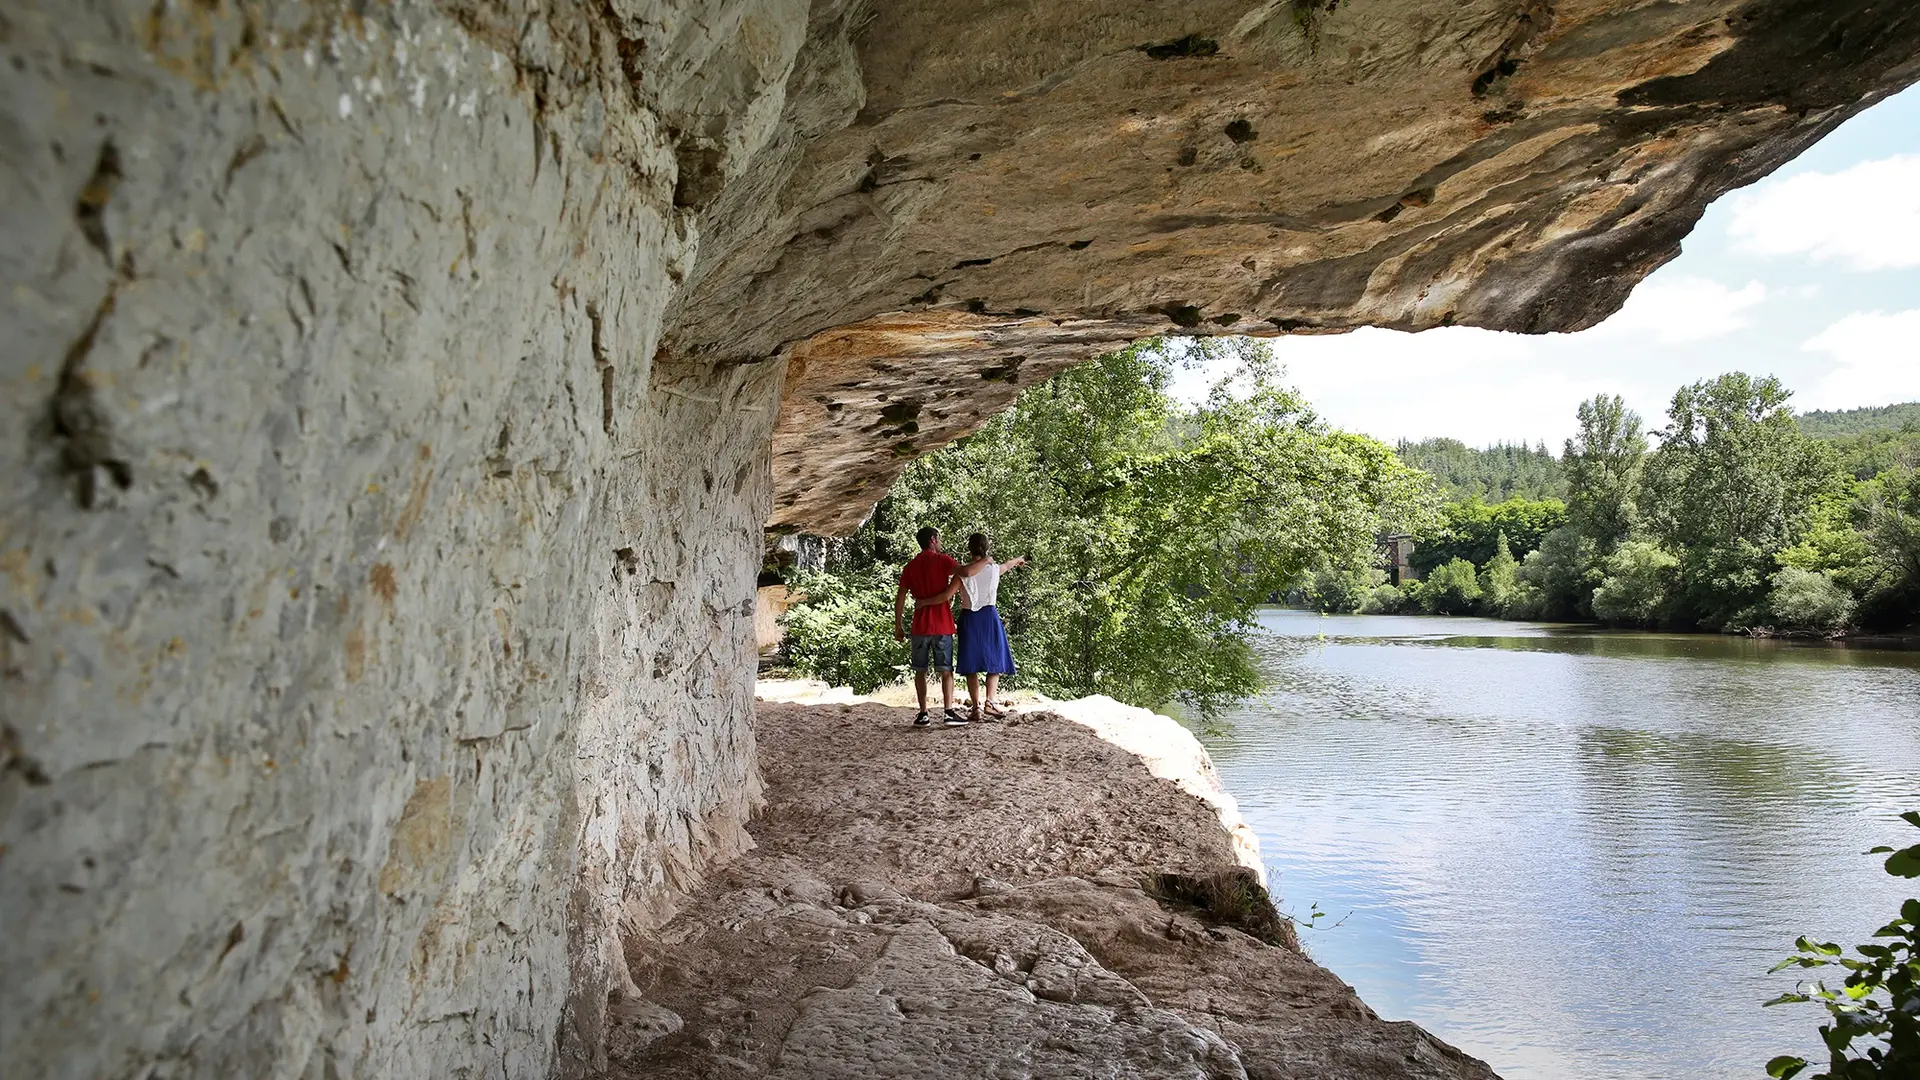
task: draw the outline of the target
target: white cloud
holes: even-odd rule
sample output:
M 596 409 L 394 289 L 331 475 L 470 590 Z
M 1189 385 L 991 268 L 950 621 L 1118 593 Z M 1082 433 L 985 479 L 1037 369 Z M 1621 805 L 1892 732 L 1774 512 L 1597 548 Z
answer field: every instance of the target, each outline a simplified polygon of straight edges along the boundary
M 1768 256 L 1806 256 L 1820 262 L 1836 261 L 1851 269 L 1865 271 L 1920 267 L 1920 155 L 1910 154 L 1864 162 L 1835 173 L 1810 172 L 1763 183 L 1732 198 L 1729 231 L 1737 251 Z
M 1555 340 L 1455 326 L 1413 333 L 1367 328 L 1340 335 L 1283 337 L 1272 344 L 1276 356 L 1286 367 L 1285 381 L 1296 388 L 1330 424 L 1388 441 L 1445 435 L 1477 446 L 1502 441 L 1547 441 L 1552 447 L 1572 431 L 1576 403 L 1599 392 L 1623 392 L 1616 379 L 1558 370 L 1547 360 Z M 1193 400 L 1202 394 L 1210 372 L 1186 373 L 1176 382 L 1175 393 Z
M 1667 345 L 1723 337 L 1749 324 L 1749 313 L 1768 298 L 1768 289 L 1756 280 L 1736 290 L 1711 279 L 1697 276 L 1653 277 L 1637 287 L 1621 310 L 1590 333 L 1601 337 L 1645 335 Z
M 1805 350 L 1830 354 L 1836 365 L 1811 392 L 1801 394 L 1796 404 L 1803 409 L 1860 407 L 1920 399 L 1920 309 L 1887 314 L 1882 312 L 1858 312 L 1847 315 L 1804 343 Z

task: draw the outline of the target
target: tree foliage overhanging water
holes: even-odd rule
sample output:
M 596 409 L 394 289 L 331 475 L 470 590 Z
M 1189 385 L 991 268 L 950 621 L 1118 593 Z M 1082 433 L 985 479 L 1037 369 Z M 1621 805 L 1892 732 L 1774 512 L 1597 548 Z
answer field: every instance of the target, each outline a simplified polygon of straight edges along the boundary
M 1430 481 L 1376 440 L 1330 429 L 1296 393 L 1280 386 L 1265 348 L 1244 342 L 1149 342 L 1100 357 L 1035 387 L 976 434 L 913 463 L 856 536 L 833 545 L 826 572 L 796 580 L 803 601 L 787 615 L 786 653 L 795 667 L 864 691 L 894 678 L 905 658 L 892 636 L 892 599 L 899 566 L 918 549 L 913 533 L 931 523 L 955 550 L 976 529 L 992 535 L 996 559 L 1027 556 L 1031 568 L 1010 574 L 1001 587 L 1000 604 L 1024 684 L 1063 697 L 1099 693 L 1153 707 L 1177 697 L 1204 710 L 1252 691 L 1257 683 L 1245 639 L 1255 608 L 1311 571 L 1365 576 L 1375 563 L 1376 534 L 1391 525 L 1427 525 L 1438 499 Z M 1237 369 L 1198 405 L 1185 405 L 1168 392 L 1177 367 L 1229 355 Z
M 899 677 L 905 660 L 890 631 L 896 570 L 917 548 L 912 534 L 932 523 L 956 549 L 976 529 L 992 535 L 997 559 L 1026 555 L 1033 563 L 1003 585 L 1000 605 L 1021 669 L 1018 684 L 1069 697 L 1099 692 L 1152 708 L 1177 697 L 1206 711 L 1256 688 L 1243 637 L 1255 606 L 1277 595 L 1319 610 L 1593 620 L 1628 626 L 1816 634 L 1905 628 L 1920 610 L 1920 432 L 1900 409 L 1795 419 L 1779 380 L 1731 373 L 1677 390 L 1664 428 L 1650 433 L 1619 397 L 1599 396 L 1578 406 L 1579 431 L 1557 459 L 1543 447 L 1505 446 L 1476 451 L 1447 439 L 1388 446 L 1323 424 L 1296 392 L 1282 386 L 1269 352 L 1257 342 L 1205 340 L 1144 342 L 1097 359 L 1033 388 L 976 434 L 914 462 L 854 538 L 833 542 L 826 571 L 796 578 L 801 601 L 787 616 L 787 656 L 795 668 L 864 691 Z M 1180 365 L 1233 358 L 1235 371 L 1196 406 L 1181 403 L 1168 390 Z M 1378 536 L 1410 532 L 1417 579 L 1390 585 L 1377 552 Z

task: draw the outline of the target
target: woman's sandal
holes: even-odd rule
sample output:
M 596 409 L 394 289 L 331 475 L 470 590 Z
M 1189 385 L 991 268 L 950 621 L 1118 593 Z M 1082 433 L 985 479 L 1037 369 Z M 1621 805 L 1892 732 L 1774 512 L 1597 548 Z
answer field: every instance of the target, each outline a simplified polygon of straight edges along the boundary
M 995 717 L 1005 717 L 1008 713 L 1007 709 L 999 703 L 989 699 L 984 705 L 984 711 L 989 715 Z

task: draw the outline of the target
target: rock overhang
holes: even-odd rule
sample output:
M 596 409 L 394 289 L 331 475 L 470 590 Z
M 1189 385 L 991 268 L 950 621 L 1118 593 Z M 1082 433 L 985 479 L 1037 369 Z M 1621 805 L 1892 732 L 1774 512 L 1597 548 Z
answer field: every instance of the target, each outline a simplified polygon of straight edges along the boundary
M 1920 77 L 1920 12 L 1869 0 L 1759 0 L 1422 3 L 1418 0 L 1045 6 L 975 0 L 815 14 L 784 100 L 790 137 L 775 137 L 700 207 L 701 254 L 670 317 L 663 351 L 696 362 L 789 362 L 775 442 L 773 528 L 834 533 L 853 529 L 908 459 L 975 428 L 1032 382 L 1104 348 L 1152 334 L 1272 334 L 1465 325 L 1530 333 L 1585 329 L 1618 309 L 1635 284 L 1668 260 L 1714 197 L 1766 175 L 1856 112 Z M 887 411 L 904 400 L 929 409 L 913 431 Z

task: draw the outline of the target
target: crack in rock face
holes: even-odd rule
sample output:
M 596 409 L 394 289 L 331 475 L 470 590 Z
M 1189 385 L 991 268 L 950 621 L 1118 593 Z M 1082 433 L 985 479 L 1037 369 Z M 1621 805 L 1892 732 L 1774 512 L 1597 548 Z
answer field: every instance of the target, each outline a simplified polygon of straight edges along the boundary
M 573 1076 L 605 1066 L 609 1024 L 671 1043 L 675 1019 L 634 1005 L 624 943 L 667 924 L 716 868 L 743 851 L 762 793 L 753 716 L 753 600 L 765 529 L 850 532 L 907 462 L 969 431 L 1064 366 L 1149 334 L 1284 334 L 1468 324 L 1537 333 L 1593 325 L 1668 258 L 1714 196 L 1763 176 L 1857 111 L 1920 78 L 1920 7 L 1883 0 L 1468 0 L 866 3 L 861 0 L 193 0 L 13 0 L 0 15 L 0 140 L 12 179 L 0 210 L 8 262 L 0 377 L 0 852 L 0 1044 L 21 1076 Z

